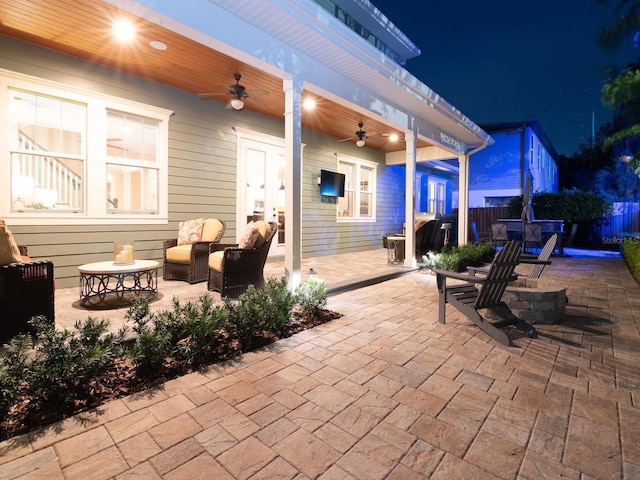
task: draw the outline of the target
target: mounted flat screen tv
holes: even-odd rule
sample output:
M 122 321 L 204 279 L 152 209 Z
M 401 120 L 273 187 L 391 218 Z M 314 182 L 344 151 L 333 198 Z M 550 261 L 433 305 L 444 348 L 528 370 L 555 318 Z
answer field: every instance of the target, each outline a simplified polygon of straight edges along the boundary
M 321 170 L 320 181 L 320 193 L 322 196 L 335 197 L 344 197 L 345 185 L 345 175 L 340 173 L 325 170 Z

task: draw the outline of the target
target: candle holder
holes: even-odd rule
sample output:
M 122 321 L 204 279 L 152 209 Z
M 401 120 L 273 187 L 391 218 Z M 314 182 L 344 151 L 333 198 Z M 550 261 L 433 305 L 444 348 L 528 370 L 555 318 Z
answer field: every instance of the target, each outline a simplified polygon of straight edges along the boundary
M 114 265 L 127 265 L 135 263 L 134 256 L 134 241 L 114 241 Z

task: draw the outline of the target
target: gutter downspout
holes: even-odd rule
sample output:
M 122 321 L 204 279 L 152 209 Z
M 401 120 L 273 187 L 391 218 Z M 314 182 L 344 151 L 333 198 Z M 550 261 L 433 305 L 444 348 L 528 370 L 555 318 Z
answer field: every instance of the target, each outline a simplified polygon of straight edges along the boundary
M 481 145 L 463 155 L 458 157 L 459 167 L 459 175 L 458 179 L 459 197 L 458 222 L 458 246 L 463 245 L 467 243 L 468 235 L 468 227 L 469 223 L 468 219 L 469 199 L 469 164 L 470 156 L 494 143 L 493 139 L 489 136 L 486 136 Z

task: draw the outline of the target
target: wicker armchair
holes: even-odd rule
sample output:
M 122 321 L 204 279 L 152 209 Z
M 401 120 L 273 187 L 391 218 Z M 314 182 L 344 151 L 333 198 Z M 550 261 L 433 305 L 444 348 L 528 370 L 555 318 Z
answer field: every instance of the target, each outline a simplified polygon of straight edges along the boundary
M 32 333 L 32 327 L 28 322 L 34 316 L 44 315 L 52 324 L 55 320 L 54 295 L 54 265 L 49 259 L 22 263 L 16 263 L 0 266 L 0 344 L 6 343 L 10 339 L 20 333 Z M 27 246 L 19 246 L 21 255 L 27 256 Z
M 204 226 L 201 241 L 196 242 L 186 245 L 177 245 L 178 239 L 168 239 L 163 241 L 164 263 L 163 280 L 177 280 L 186 281 L 192 284 L 207 280 L 208 274 L 208 267 L 209 245 L 218 242 L 222 239 L 227 225 L 222 221 L 214 219 L 207 219 Z
M 418 227 L 415 233 L 415 250 L 416 260 L 420 262 L 422 261 L 422 257 L 429 251 L 435 251 L 440 249 L 441 245 L 440 239 L 442 220 L 438 219 L 430 220 L 423 223 Z
M 257 247 L 247 248 L 238 248 L 237 244 L 210 244 L 208 290 L 219 292 L 222 297 L 237 297 L 246 291 L 249 285 L 253 285 L 257 288 L 263 287 L 265 282 L 263 271 L 272 241 L 278 230 L 277 222 L 268 222 L 270 230 L 256 243 Z

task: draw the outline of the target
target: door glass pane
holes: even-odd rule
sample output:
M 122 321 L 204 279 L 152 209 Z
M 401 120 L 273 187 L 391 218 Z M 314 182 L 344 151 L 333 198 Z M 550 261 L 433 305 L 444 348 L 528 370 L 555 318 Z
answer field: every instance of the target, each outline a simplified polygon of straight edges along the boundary
M 249 148 L 247 151 L 247 207 L 247 222 L 260 220 L 264 220 L 265 194 L 266 152 Z

